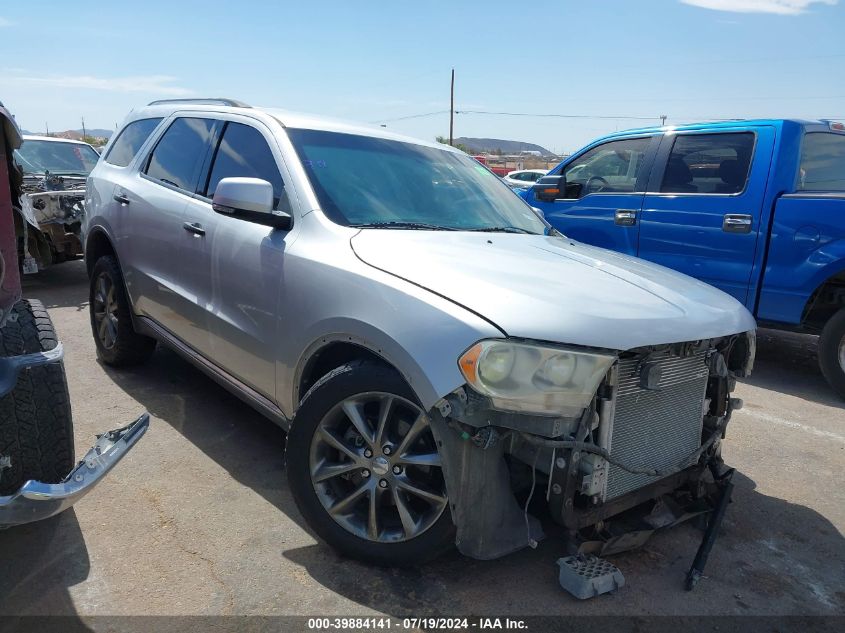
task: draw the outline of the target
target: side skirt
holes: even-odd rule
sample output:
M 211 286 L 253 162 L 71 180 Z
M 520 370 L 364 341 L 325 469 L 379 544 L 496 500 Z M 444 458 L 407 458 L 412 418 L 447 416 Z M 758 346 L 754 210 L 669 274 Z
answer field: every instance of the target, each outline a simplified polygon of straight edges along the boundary
M 136 331 L 147 336 L 154 338 L 174 351 L 218 383 L 228 391 L 248 404 L 286 431 L 290 430 L 291 422 L 276 404 L 266 397 L 231 375 L 184 343 L 163 327 L 149 318 L 135 315 L 133 320 Z

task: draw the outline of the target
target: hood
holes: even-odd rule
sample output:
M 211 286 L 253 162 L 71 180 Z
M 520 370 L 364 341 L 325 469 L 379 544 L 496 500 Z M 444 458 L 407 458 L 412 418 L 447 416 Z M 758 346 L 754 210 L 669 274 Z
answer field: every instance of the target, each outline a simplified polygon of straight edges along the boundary
M 364 229 L 353 237 L 350 245 L 363 262 L 446 297 L 489 320 L 508 336 L 627 351 L 641 346 L 706 339 L 755 329 L 754 317 L 736 300 L 712 286 L 650 262 L 558 237 L 517 234 Z

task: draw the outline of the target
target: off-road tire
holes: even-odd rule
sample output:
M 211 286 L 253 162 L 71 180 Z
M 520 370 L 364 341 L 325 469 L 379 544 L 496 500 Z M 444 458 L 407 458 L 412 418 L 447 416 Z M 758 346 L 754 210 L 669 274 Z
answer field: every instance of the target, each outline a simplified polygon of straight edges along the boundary
M 14 389 L 0 399 L 0 456 L 11 458 L 11 467 L 0 471 L 0 495 L 8 495 L 18 490 L 25 481 L 32 479 L 47 483 L 58 483 L 68 475 L 74 464 L 74 443 L 70 402 L 63 362 L 56 362 L 20 370 Z M 0 331 L 0 357 L 17 356 L 51 350 L 58 345 L 58 339 L 49 315 L 39 300 L 24 300 L 15 305 L 13 316 Z
M 132 320 L 131 308 L 120 268 L 115 258 L 107 255 L 99 258 L 94 264 L 90 278 L 89 301 L 90 321 L 98 358 L 106 364 L 116 367 L 126 367 L 140 364 L 147 361 L 156 348 L 156 340 L 140 334 L 135 331 Z M 95 296 L 97 281 L 104 274 L 110 279 L 114 288 L 117 307 L 116 314 L 118 321 L 116 340 L 112 348 L 106 348 L 100 339 L 95 318 Z
M 830 386 L 836 391 L 839 396 L 845 398 L 845 373 L 839 359 L 839 346 L 845 336 L 845 309 L 841 309 L 826 323 L 821 333 L 818 343 L 818 358 L 821 371 Z
M 391 393 L 418 404 L 418 399 L 406 381 L 393 368 L 370 361 L 354 361 L 335 369 L 316 382 L 302 399 L 289 432 L 286 445 L 286 467 L 289 484 L 295 503 L 311 529 L 324 541 L 343 555 L 366 563 L 394 567 L 415 566 L 433 559 L 454 547 L 455 530 L 448 507 L 430 528 L 418 536 L 406 541 L 391 543 L 369 541 L 353 535 L 334 521 L 320 502 L 312 484 L 309 462 L 311 442 L 321 420 L 338 403 L 355 394 L 376 391 Z

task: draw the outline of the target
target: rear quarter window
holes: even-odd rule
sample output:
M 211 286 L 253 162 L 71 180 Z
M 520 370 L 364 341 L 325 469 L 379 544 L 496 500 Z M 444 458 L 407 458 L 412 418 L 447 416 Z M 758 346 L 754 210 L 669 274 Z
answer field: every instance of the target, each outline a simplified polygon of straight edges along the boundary
M 799 191 L 830 191 L 841 192 L 845 191 L 845 135 L 823 132 L 810 132 L 805 135 L 802 148 L 797 187 Z
M 161 121 L 161 118 L 139 119 L 125 126 L 112 145 L 104 159 L 106 163 L 121 167 L 128 166 L 146 141 Z

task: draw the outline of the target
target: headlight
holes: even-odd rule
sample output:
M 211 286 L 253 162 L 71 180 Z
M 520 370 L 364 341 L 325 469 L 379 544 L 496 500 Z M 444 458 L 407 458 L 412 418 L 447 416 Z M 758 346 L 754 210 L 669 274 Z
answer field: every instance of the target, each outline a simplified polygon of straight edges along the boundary
M 615 356 L 498 340 L 485 340 L 474 345 L 459 358 L 459 366 L 468 383 L 479 392 L 489 397 L 496 408 L 501 410 L 560 416 L 577 416 L 590 403 L 600 383 L 615 360 Z

